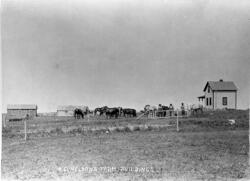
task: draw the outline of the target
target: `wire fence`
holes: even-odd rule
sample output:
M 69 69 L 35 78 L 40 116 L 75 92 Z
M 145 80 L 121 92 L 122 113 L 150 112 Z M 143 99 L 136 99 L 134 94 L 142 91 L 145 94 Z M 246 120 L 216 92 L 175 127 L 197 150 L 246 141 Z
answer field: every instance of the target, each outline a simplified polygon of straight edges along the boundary
M 169 127 L 176 127 L 176 131 L 180 131 L 179 124 L 179 120 L 185 118 L 186 118 L 190 115 L 190 111 L 176 110 L 172 111 L 172 110 L 158 110 L 153 113 L 149 111 L 139 114 L 135 117 L 127 117 L 121 116 L 115 119 L 108 119 L 104 116 L 95 116 L 92 114 L 87 116 L 83 119 L 76 119 L 72 117 L 45 116 L 43 116 L 32 118 L 26 118 L 19 121 L 4 121 L 4 127 L 12 133 L 16 135 L 23 135 L 25 141 L 27 138 L 27 134 L 37 133 L 42 132 L 48 132 L 48 133 L 59 130 L 65 130 L 69 129 L 74 130 L 80 129 L 84 130 L 88 129 L 103 130 L 107 130 L 119 128 L 120 129 L 126 128 L 129 126 L 139 126 L 144 125 L 151 126 L 152 129 L 155 125 L 155 129 L 157 126 L 162 128 Z
M 181 110 L 175 109 L 177 110 L 150 110 L 145 112 L 137 117 L 137 119 L 146 118 L 144 117 L 148 118 L 159 119 L 174 118 L 178 115 L 180 117 L 188 117 L 192 114 L 191 110 Z

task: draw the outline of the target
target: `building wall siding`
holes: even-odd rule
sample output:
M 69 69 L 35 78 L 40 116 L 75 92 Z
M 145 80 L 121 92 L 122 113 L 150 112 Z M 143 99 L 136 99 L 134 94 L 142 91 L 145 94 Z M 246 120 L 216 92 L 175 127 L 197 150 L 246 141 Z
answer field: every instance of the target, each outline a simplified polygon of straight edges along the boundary
M 72 110 L 64 111 L 66 110 L 57 110 L 57 114 L 55 115 L 60 116 L 67 116 L 71 117 L 74 116 L 74 111 Z
M 230 109 L 236 109 L 236 102 L 235 91 L 215 91 L 214 94 L 215 103 L 214 108 L 217 109 L 229 108 Z M 227 97 L 227 105 L 223 105 L 222 103 L 222 99 L 223 97 Z
M 213 109 L 213 93 L 209 86 L 208 87 L 205 92 L 205 101 L 204 99 L 205 102 L 204 103 L 205 107 L 209 109 Z M 209 99 L 211 98 L 211 105 L 207 105 L 207 100 L 208 98 L 208 102 L 209 104 Z M 210 92 L 208 92 L 208 89 L 210 89 Z
M 37 110 L 21 109 L 7 109 L 7 117 L 23 118 L 26 117 L 27 113 L 29 116 L 30 117 L 36 117 L 37 115 Z

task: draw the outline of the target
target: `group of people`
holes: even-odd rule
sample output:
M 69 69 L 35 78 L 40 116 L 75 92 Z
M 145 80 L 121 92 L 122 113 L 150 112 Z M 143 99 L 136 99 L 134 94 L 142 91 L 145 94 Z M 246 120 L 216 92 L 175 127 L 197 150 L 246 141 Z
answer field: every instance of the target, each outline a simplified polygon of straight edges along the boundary
M 158 115 L 156 116 L 162 117 L 166 117 L 167 112 L 168 110 L 170 118 L 172 115 L 173 117 L 174 112 L 174 108 L 173 104 L 169 103 L 171 104 L 169 106 L 165 106 L 161 104 L 158 105 L 157 113 Z M 181 113 L 182 116 L 186 115 L 186 109 L 184 103 L 182 102 L 180 107 Z
M 194 105 L 187 105 L 187 104 L 185 105 L 182 101 L 180 108 L 181 117 L 182 116 L 184 116 L 188 114 L 189 111 L 192 114 L 203 113 L 203 106 L 201 105 L 192 104 Z M 161 104 L 159 104 L 158 107 L 158 112 L 159 116 L 162 116 L 163 113 L 163 116 L 166 116 L 166 112 L 165 110 L 169 110 L 169 115 L 172 116 L 173 116 L 174 108 L 173 104 L 170 104 L 169 107 L 165 106 L 164 106 Z M 165 111 L 165 113 L 163 112 Z

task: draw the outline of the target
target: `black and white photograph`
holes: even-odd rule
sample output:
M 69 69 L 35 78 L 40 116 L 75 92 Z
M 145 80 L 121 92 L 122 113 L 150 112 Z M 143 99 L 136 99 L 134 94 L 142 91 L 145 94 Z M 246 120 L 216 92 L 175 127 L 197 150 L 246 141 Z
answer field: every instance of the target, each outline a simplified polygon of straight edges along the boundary
M 78 180 L 121 181 L 197 181 L 202 180 L 245 181 L 250 180 L 249 156 L 250 72 L 250 0 L 244 0 L 29 0 L 1 0 L 1 61 L 0 65 L 1 77 L 0 101 L 1 105 L 1 180 L 43 181 L 54 180 L 74 181 Z

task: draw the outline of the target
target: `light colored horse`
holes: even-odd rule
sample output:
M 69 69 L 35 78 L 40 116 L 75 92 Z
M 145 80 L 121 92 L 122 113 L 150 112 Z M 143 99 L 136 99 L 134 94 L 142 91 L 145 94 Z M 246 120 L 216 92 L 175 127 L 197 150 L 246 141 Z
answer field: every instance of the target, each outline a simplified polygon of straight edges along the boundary
M 199 104 L 195 104 L 191 105 L 190 109 L 193 114 L 196 113 L 197 115 L 198 112 L 203 113 L 203 105 Z
M 85 116 L 86 115 L 89 116 L 90 111 L 88 106 L 77 106 L 76 108 L 81 110 Z
M 90 111 L 88 106 L 78 106 L 80 107 L 76 107 L 82 110 L 85 115 L 87 115 Z
M 148 117 L 150 112 L 153 118 L 154 117 L 156 116 L 157 106 L 146 105 L 144 108 L 145 113 L 148 113 L 147 116 L 148 114 Z
M 203 105 L 199 104 L 193 104 L 189 107 L 192 109 L 203 108 Z

